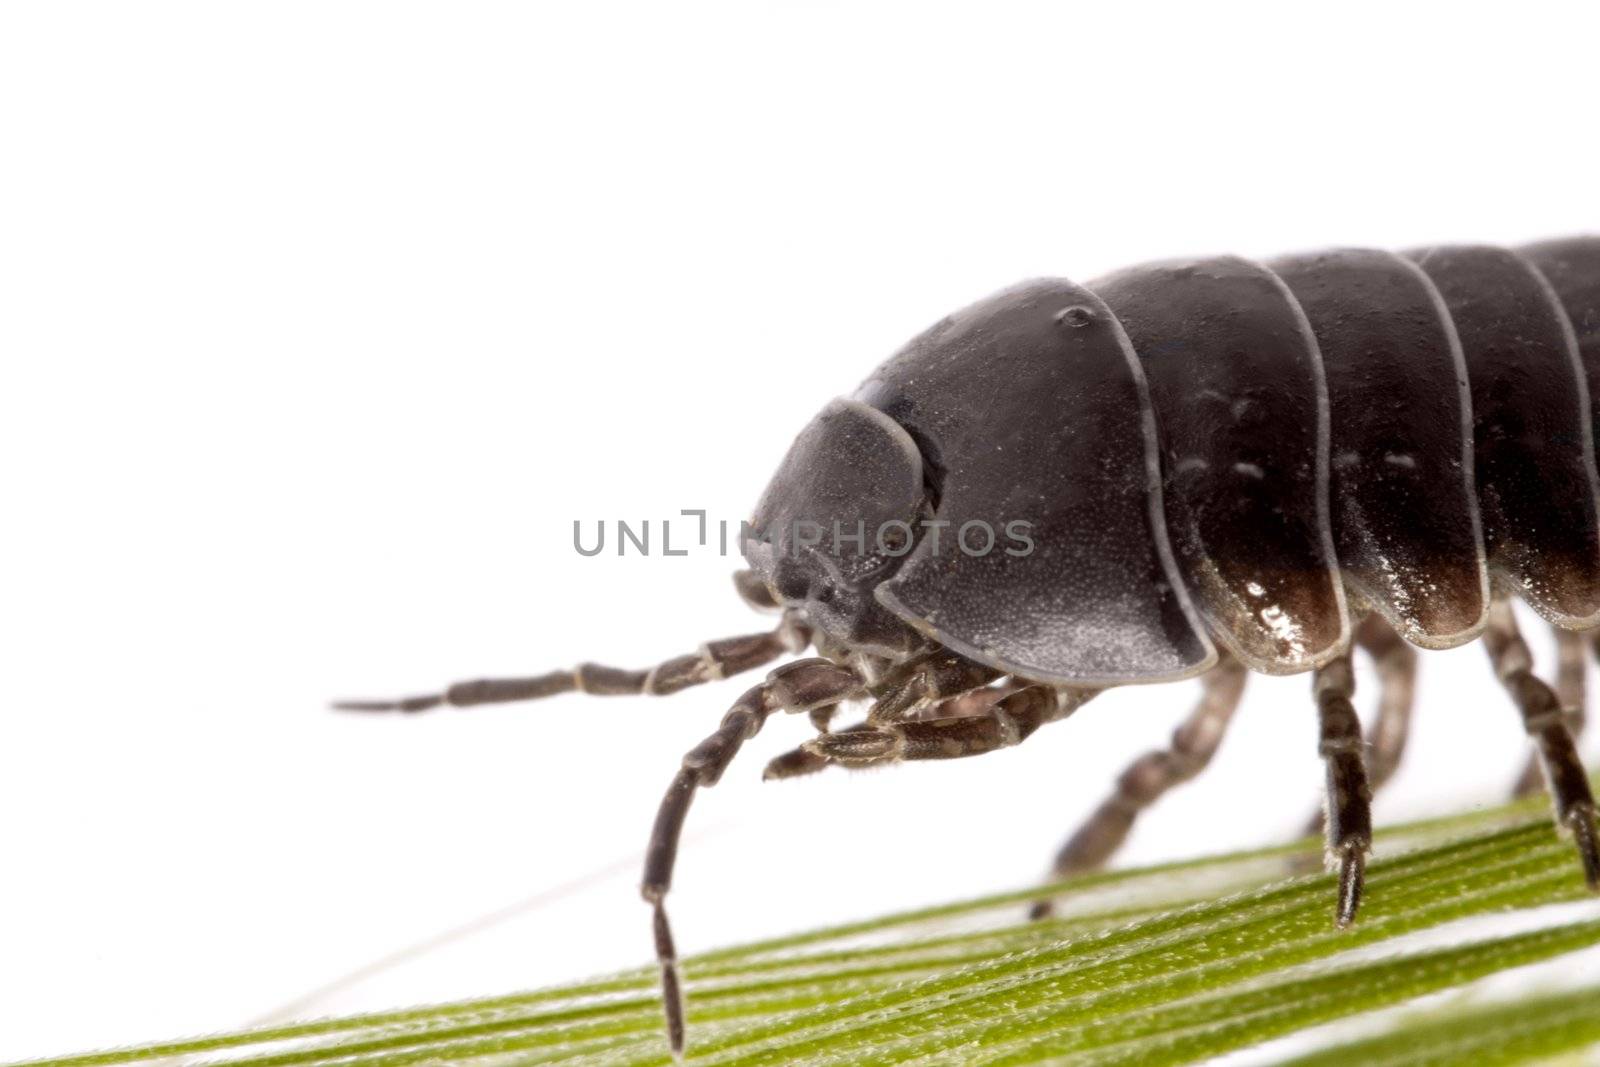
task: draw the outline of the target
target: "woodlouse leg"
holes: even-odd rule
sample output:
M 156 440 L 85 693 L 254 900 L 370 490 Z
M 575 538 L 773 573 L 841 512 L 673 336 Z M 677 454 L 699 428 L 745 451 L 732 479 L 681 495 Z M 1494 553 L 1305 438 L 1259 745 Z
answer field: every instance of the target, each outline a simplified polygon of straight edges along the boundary
M 991 707 L 1005 697 L 1018 690 L 1026 687 L 1028 683 L 1012 679 L 1007 679 L 1002 682 L 953 697 L 927 709 L 924 718 L 956 718 L 986 714 Z
M 1586 680 L 1588 648 L 1591 636 L 1553 627 L 1557 645 L 1557 674 L 1554 688 L 1563 711 L 1568 729 L 1575 741 L 1581 736 L 1586 723 Z M 1544 779 L 1538 755 L 1531 754 L 1513 790 L 1513 796 L 1519 797 L 1531 795 L 1543 789 Z
M 869 687 L 869 693 L 876 698 L 866 721 L 846 727 L 836 733 L 859 734 L 889 723 L 909 721 L 932 709 L 939 709 L 965 696 L 979 691 L 997 676 L 996 671 L 948 653 L 941 652 L 918 658 L 895 668 Z M 764 778 L 768 780 L 796 777 L 819 772 L 832 762 L 828 756 L 808 746 L 801 746 L 773 758 L 765 769 Z M 819 734 L 828 734 L 825 723 L 818 727 Z M 1005 693 L 1000 693 L 988 703 L 995 703 Z
M 1212 759 L 1241 700 L 1248 671 L 1235 660 L 1226 657 L 1200 679 L 1202 693 L 1193 711 L 1174 731 L 1169 748 L 1147 752 L 1130 764 L 1118 778 L 1112 792 L 1068 839 L 1055 856 L 1050 877 L 1059 879 L 1101 867 L 1125 840 L 1139 812 L 1171 788 L 1198 775 Z M 1034 904 L 1029 915 L 1036 920 L 1050 915 L 1052 903 L 1042 899 Z
M 667 1032 L 673 1054 L 680 1059 L 685 1045 L 684 999 L 674 943 L 664 901 L 669 890 L 684 822 L 697 789 L 715 785 L 744 742 L 756 734 L 773 711 L 806 712 L 863 694 L 863 682 L 855 673 L 824 659 L 806 659 L 787 664 L 771 672 L 766 681 L 743 694 L 724 717 L 718 729 L 684 756 L 681 767 L 671 782 L 657 814 L 646 855 L 641 893 L 653 910 L 654 941 L 661 974 L 661 985 Z
M 693 653 L 669 659 L 651 669 L 632 670 L 589 663 L 570 669 L 530 677 L 482 679 L 454 683 L 441 692 L 392 700 L 335 702 L 335 709 L 368 712 L 420 712 L 443 706 L 460 707 L 538 699 L 574 691 L 603 696 L 624 695 L 666 695 L 765 665 L 783 655 L 801 652 L 810 642 L 811 630 L 796 613 L 787 612 L 776 630 L 709 642 Z
M 1370 787 L 1375 793 L 1391 779 L 1403 757 L 1409 736 L 1415 692 L 1418 653 L 1380 618 L 1373 615 L 1357 629 L 1356 642 L 1371 656 L 1378 675 L 1380 689 L 1375 717 L 1368 738 L 1367 768 Z
M 1357 625 L 1354 642 L 1371 657 L 1378 675 L 1380 690 L 1375 715 L 1367 734 L 1366 765 L 1370 791 L 1375 794 L 1391 779 L 1403 756 L 1408 739 L 1414 702 L 1417 654 L 1379 615 L 1369 615 Z M 1319 836 L 1324 832 L 1325 814 L 1320 806 L 1309 821 L 1305 833 Z
M 1339 871 L 1339 891 L 1335 920 L 1339 928 L 1348 927 L 1354 920 L 1360 904 L 1364 881 L 1365 858 L 1371 843 L 1370 787 L 1364 760 L 1360 724 L 1352 701 L 1355 685 L 1351 660 L 1348 651 L 1316 671 L 1313 683 L 1319 713 L 1319 751 L 1326 765 L 1326 846 L 1328 863 Z
M 770 760 L 763 772 L 763 780 L 775 780 L 799 777 L 817 773 L 829 766 L 831 761 L 825 756 L 821 755 L 802 745 L 785 752 Z M 818 731 L 831 734 L 857 732 L 874 729 L 873 724 L 863 721 L 849 725 L 838 730 Z
M 941 653 L 929 657 L 910 668 L 893 671 L 870 688 L 875 700 L 868 713 L 867 721 L 875 725 L 906 721 L 918 717 L 924 709 L 973 691 L 992 682 L 999 675 L 998 671 L 950 653 Z
M 1491 606 L 1488 626 L 1483 639 L 1497 676 L 1518 706 L 1526 733 L 1533 739 L 1551 797 L 1558 828 L 1573 833 L 1589 887 L 1600 890 L 1600 837 L 1596 828 L 1596 808 L 1588 779 L 1562 712 L 1561 702 L 1552 688 L 1532 674 L 1532 658 L 1507 601 L 1500 599 Z
M 819 736 L 806 743 L 803 749 L 830 762 L 852 769 L 911 760 L 953 759 L 975 756 L 1020 743 L 1045 724 L 1065 718 L 1097 694 L 1099 690 L 1071 690 L 1035 685 L 1017 690 L 994 704 L 986 713 L 972 716 L 862 724 L 860 729 L 843 730 Z

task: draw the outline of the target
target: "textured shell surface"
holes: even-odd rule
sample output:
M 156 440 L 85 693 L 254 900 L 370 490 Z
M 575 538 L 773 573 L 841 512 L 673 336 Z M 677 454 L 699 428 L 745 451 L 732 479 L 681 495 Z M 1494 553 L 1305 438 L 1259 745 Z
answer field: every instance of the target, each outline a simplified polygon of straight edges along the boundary
M 783 602 L 804 606 L 833 638 L 879 652 L 894 648 L 896 623 L 984 664 L 1023 678 L 1085 686 L 1168 681 L 1205 672 L 1223 649 L 1257 672 L 1292 673 L 1323 665 L 1348 646 L 1353 616 L 1376 611 L 1413 645 L 1444 649 L 1471 640 L 1484 630 L 1492 589 L 1520 598 L 1555 625 L 1578 630 L 1600 625 L 1600 530 L 1594 428 L 1600 389 L 1600 237 L 1577 237 L 1512 249 L 1458 245 L 1402 253 L 1345 248 L 1256 262 L 1230 256 L 1144 264 L 1080 285 L 1059 278 L 1023 282 L 965 308 L 916 337 L 803 432 L 758 508 L 758 520 L 903 523 L 914 532 L 905 552 L 781 565 L 806 555 L 758 550 L 750 561 Z M 1030 532 L 1030 552 L 967 554 L 926 533 L 978 522 L 991 529 L 1022 520 Z

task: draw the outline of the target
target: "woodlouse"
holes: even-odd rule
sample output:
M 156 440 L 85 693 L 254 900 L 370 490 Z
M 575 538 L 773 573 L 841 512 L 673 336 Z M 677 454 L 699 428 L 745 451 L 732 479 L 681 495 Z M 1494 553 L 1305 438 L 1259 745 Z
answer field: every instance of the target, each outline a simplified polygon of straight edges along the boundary
M 1369 794 L 1391 773 L 1406 739 L 1416 647 L 1450 648 L 1480 637 L 1533 742 L 1560 828 L 1574 835 L 1589 885 L 1600 887 L 1595 804 L 1572 737 L 1581 722 L 1585 638 L 1600 622 L 1600 521 L 1592 405 L 1600 402 L 1600 237 L 1505 248 L 1440 246 L 1406 254 L 1344 249 L 1256 263 L 1232 256 L 1157 263 L 1120 271 L 1085 286 L 1048 278 L 1005 289 L 929 328 L 803 429 L 757 507 L 737 586 L 749 604 L 782 612 L 775 631 L 714 642 L 646 671 L 589 665 L 535 677 L 459 683 L 436 695 L 340 707 L 399 711 L 537 698 L 574 690 L 597 694 L 665 694 L 748 670 L 814 645 L 819 656 L 782 665 L 737 700 L 718 729 L 684 758 L 658 813 L 645 864 L 671 1047 L 684 1048 L 683 998 L 664 903 L 688 806 L 775 710 L 810 713 L 818 737 L 768 764 L 769 778 L 906 760 L 967 757 L 1017 743 L 1109 687 L 1200 677 L 1203 696 L 1166 749 L 1141 756 L 1056 858 L 1061 875 L 1102 864 L 1126 835 L 1138 811 L 1207 763 L 1240 699 L 1246 672 L 1312 672 L 1327 779 L 1327 855 L 1340 874 L 1336 922 L 1355 919 L 1370 836 Z M 1557 628 L 1561 662 L 1556 690 L 1537 678 L 1509 604 L 1517 597 Z M 1374 657 L 1383 692 L 1366 742 L 1353 707 L 1352 647 Z M 864 722 L 830 730 L 838 705 L 870 700 Z M 994 551 L 993 533 L 1022 522 L 1016 544 Z M 987 529 L 991 551 L 968 552 L 966 532 Z M 1518 788 L 1539 785 L 1532 764 Z

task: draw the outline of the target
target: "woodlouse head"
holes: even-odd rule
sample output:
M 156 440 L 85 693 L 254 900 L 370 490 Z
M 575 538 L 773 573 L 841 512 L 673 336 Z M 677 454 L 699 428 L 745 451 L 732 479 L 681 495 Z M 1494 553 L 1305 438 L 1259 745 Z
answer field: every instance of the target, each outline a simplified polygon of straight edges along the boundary
M 811 622 L 834 640 L 859 650 L 895 655 L 919 643 L 916 634 L 877 602 L 873 591 L 894 573 L 914 544 L 925 502 L 922 458 L 911 438 L 886 415 L 856 400 L 834 400 L 800 433 L 759 502 L 742 547 L 749 564 L 783 604 L 804 607 Z

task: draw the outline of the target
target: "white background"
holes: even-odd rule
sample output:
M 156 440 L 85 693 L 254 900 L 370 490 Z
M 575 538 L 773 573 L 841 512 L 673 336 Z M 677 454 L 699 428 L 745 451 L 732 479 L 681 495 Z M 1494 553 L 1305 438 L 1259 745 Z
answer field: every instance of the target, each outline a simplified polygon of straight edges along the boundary
M 335 716 L 327 697 L 409 692 L 481 673 L 527 673 L 595 658 L 636 666 L 757 626 L 730 590 L 730 558 L 578 558 L 572 520 L 661 519 L 695 506 L 737 523 L 801 424 L 906 338 L 954 307 L 1030 274 L 1093 275 L 1144 258 L 1228 250 L 1258 256 L 1331 244 L 1517 241 L 1600 228 L 1594 8 L 1521 5 L 1028 6 L 319 4 L 9 4 L 0 9 L 0 472 L 5 510 L 0 598 L 0 1058 L 236 1026 L 397 949 L 533 897 L 523 916 L 298 1010 L 320 1012 L 507 991 L 643 961 L 648 917 L 633 888 L 653 809 L 680 753 L 714 726 L 738 683 L 654 702 L 580 699 L 400 719 Z M 974 761 L 761 786 L 764 759 L 805 737 L 802 720 L 777 719 L 694 813 L 674 903 L 685 950 L 1028 883 L 1126 759 L 1165 737 L 1193 694 L 1183 686 L 1118 693 L 1017 749 Z M 1277 840 L 1299 829 L 1321 786 L 1306 678 L 1259 683 L 1211 772 L 1144 819 L 1123 858 L 1132 863 Z M 1521 732 L 1476 649 L 1427 655 L 1414 750 L 1377 812 L 1386 821 L 1499 800 L 1523 757 Z

